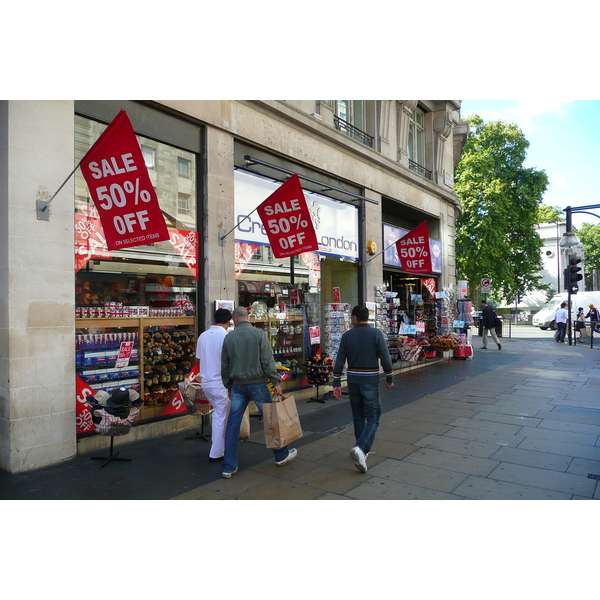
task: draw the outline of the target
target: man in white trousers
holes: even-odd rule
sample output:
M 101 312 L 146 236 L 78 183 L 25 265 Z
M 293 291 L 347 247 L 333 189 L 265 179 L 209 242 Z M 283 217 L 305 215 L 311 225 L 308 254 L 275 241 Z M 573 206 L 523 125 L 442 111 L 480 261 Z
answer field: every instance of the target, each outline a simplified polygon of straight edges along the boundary
M 223 384 L 221 376 L 221 356 L 223 344 L 233 314 L 228 309 L 218 308 L 214 316 L 214 325 L 200 335 L 197 342 L 196 355 L 198 362 L 202 388 L 208 400 L 214 408 L 212 415 L 212 441 L 209 456 L 209 462 L 222 461 L 224 457 L 224 428 L 228 410 L 229 400 L 229 392 Z

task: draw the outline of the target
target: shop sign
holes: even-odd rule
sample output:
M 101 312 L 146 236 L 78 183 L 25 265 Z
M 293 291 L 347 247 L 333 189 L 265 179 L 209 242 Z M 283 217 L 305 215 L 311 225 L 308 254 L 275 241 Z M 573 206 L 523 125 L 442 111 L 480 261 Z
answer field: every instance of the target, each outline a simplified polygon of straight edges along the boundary
M 87 396 L 94 396 L 96 392 L 80 377 L 76 374 L 76 434 L 85 433 L 94 430 L 94 425 L 92 419 L 91 408 L 87 400 Z
M 304 196 L 318 243 L 318 254 L 359 260 L 359 213 L 357 207 L 319 194 L 303 190 Z M 281 183 L 236 168 L 234 172 L 234 191 L 235 225 L 235 241 L 251 244 L 270 245 L 267 230 L 260 218 L 253 218 L 252 212 L 264 200 L 266 196 L 281 187 Z
M 318 326 L 310 326 L 309 328 L 310 342 L 311 345 L 318 344 L 320 343 L 320 327 Z
M 82 159 L 80 166 L 93 200 L 99 213 L 108 249 L 115 250 L 169 240 L 169 233 L 138 142 L 133 128 L 125 111 L 121 110 Z
M 422 283 L 432 296 L 434 299 L 436 296 L 436 279 L 434 278 L 421 278 Z
M 134 342 L 132 341 L 127 342 L 121 342 L 117 359 L 115 364 L 115 368 L 123 368 L 128 366 L 132 354 Z
M 425 220 L 415 228 L 396 241 L 396 248 L 400 259 L 400 263 L 402 270 L 408 273 L 430 273 L 432 269 L 432 265 L 430 255 L 428 225 Z
M 257 207 L 257 211 L 267 232 L 271 248 L 275 258 L 284 258 L 298 255 L 303 252 L 318 251 L 318 244 L 310 215 L 298 175 L 294 174 L 264 201 Z
M 395 242 L 407 234 L 409 230 L 401 229 L 384 223 L 383 227 L 384 249 L 384 257 L 383 259 L 384 265 L 390 266 L 401 267 L 400 259 L 397 250 Z M 442 245 L 440 240 L 429 238 L 429 252 L 431 260 L 431 273 L 442 273 Z
M 341 291 L 339 287 L 334 287 L 333 290 L 333 303 L 341 303 Z
M 179 413 L 188 411 L 180 391 L 179 388 L 176 393 L 172 397 L 170 401 L 161 413 L 160 416 Z M 190 381 L 195 378 L 198 374 L 198 366 L 196 363 L 186 377 L 186 381 Z

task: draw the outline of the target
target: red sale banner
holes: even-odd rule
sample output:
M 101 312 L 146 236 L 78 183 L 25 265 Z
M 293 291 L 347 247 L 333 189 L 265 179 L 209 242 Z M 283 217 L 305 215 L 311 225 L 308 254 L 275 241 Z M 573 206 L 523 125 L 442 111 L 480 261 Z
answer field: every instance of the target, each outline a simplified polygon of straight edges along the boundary
M 77 272 L 86 265 L 89 260 L 96 259 L 108 259 L 112 256 L 111 252 L 107 248 L 98 212 L 94 205 L 76 200 L 75 229 L 75 271 Z
M 436 284 L 436 279 L 434 278 L 421 278 L 422 283 L 430 293 L 435 300 Z
M 291 257 L 304 252 L 315 251 L 319 249 L 316 235 L 298 175 L 294 174 L 262 203 L 258 206 L 257 211 L 266 230 L 274 257 L 279 258 Z
M 243 242 L 235 242 L 235 279 L 238 279 L 260 246 Z
M 179 254 L 193 274 L 195 279 L 198 280 L 198 234 L 196 231 L 168 228 L 171 243 L 174 248 Z
M 121 110 L 83 158 L 80 164 L 82 172 L 100 216 L 108 249 L 114 250 L 168 240 L 169 234 L 134 131 L 125 110 Z
M 179 390 L 178 390 L 171 399 L 169 403 L 161 413 L 161 416 L 172 414 L 179 413 L 187 411 L 187 408 Z M 198 374 L 198 366 L 196 363 L 186 377 L 186 381 L 190 381 L 195 378 Z M 208 404 L 208 401 L 204 401 Z
M 428 223 L 425 221 L 396 241 L 396 246 L 402 270 L 409 273 L 429 273 L 433 270 L 429 250 L 429 244 Z
M 87 401 L 87 396 L 95 396 L 95 391 L 82 379 L 76 375 L 76 433 L 83 433 L 93 431 L 95 426 L 92 421 L 92 417 L 90 405 Z

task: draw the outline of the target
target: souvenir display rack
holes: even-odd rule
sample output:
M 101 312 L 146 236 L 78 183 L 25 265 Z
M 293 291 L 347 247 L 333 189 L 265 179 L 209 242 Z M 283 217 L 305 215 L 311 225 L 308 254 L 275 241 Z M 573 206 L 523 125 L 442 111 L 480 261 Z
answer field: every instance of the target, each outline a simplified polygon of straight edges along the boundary
M 76 318 L 76 372 L 92 389 L 110 391 L 115 387 L 121 386 L 136 390 L 144 400 L 139 418 L 146 419 L 159 416 L 178 389 L 178 382 L 183 381 L 195 363 L 195 317 L 191 316 L 167 317 Z M 113 361 L 118 355 L 119 347 L 122 341 L 134 341 L 133 350 L 127 366 L 117 369 Z
M 279 313 L 271 311 L 252 312 L 249 316 L 249 322 L 262 329 L 267 333 L 276 364 L 288 369 L 282 377 L 281 385 L 284 390 L 299 383 L 295 381 L 303 372 L 303 366 L 305 361 L 304 332 L 306 325 L 304 315 L 301 309 L 292 308 L 287 309 L 286 313 Z
M 350 304 L 344 303 L 331 303 L 325 305 L 324 318 L 324 350 L 334 363 L 339 348 L 339 344 L 343 333 L 349 329 L 350 321 Z

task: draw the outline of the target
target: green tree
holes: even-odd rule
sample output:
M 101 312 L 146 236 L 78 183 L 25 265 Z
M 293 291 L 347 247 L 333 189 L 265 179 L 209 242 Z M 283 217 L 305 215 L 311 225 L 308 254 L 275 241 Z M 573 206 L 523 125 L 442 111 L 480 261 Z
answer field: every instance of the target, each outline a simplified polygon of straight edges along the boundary
M 559 223 L 565 222 L 566 217 L 564 211 L 560 207 L 556 206 L 551 206 L 544 204 L 539 204 L 538 209 L 537 224 L 560 222 Z
M 586 289 L 592 290 L 592 271 L 595 269 L 600 269 L 600 224 L 595 224 L 583 223 L 577 231 L 577 234 L 581 241 L 585 250 L 585 281 Z
M 516 124 L 497 121 L 486 123 L 478 115 L 469 117 L 471 131 L 455 173 L 455 190 L 462 203 L 462 212 L 456 222 L 457 277 L 467 279 L 472 294 L 482 277 L 491 277 L 493 291 L 507 299 L 513 299 L 517 292 L 525 293 L 540 287 L 541 253 L 542 242 L 536 230 L 541 199 L 548 185 L 546 172 L 523 166 L 529 143 Z

